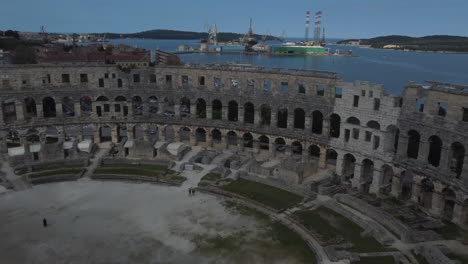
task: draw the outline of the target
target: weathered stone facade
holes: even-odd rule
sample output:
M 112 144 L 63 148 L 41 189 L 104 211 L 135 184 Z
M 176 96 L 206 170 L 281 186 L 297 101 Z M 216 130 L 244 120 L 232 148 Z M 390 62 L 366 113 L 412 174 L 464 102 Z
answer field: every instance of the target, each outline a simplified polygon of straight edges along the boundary
M 296 160 L 305 165 L 296 168 L 297 182 L 302 183 L 312 169 L 332 169 L 345 182 L 361 191 L 382 195 L 391 195 L 418 203 L 431 214 L 444 217 L 462 225 L 468 224 L 467 180 L 468 176 L 468 159 L 466 154 L 468 119 L 468 97 L 464 87 L 433 83 L 431 87 L 411 84 L 406 87 L 403 98 L 387 95 L 382 86 L 365 82 L 347 83 L 337 78 L 335 73 L 316 71 L 267 71 L 253 67 L 212 66 L 184 67 L 159 66 L 134 69 L 129 74 L 112 65 L 12 65 L 0 66 L 1 104 L 0 122 L 3 133 L 1 137 L 1 150 L 5 153 L 14 148 L 24 147 L 24 151 L 11 156 L 11 160 L 49 161 L 79 157 L 76 144 L 91 139 L 94 143 L 113 142 L 123 151 L 118 157 L 128 156 L 143 159 L 158 159 L 158 147 L 176 140 L 219 150 L 225 149 Z

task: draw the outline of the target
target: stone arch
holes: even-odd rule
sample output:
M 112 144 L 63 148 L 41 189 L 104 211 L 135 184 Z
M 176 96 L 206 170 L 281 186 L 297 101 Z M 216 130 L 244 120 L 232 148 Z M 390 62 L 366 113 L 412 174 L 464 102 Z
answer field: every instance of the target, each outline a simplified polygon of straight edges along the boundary
M 62 112 L 64 116 L 72 117 L 76 115 L 75 114 L 74 101 L 72 97 L 68 96 L 62 98 Z
M 327 166 L 331 166 L 335 167 L 337 162 L 338 154 L 334 149 L 327 149 L 326 154 L 326 162 Z
M 348 180 L 354 178 L 355 169 L 356 159 L 353 154 L 348 153 L 346 154 L 345 154 L 343 158 L 343 162 L 342 175 L 345 180 Z
M 360 180 L 362 191 L 365 193 L 369 193 L 370 187 L 372 183 L 373 179 L 374 169 L 374 162 L 368 159 L 364 159 L 361 166 L 361 171 Z
M 196 138 L 197 142 L 206 142 L 206 130 L 202 128 L 197 128 L 196 131 Z
M 296 108 L 294 111 L 294 128 L 300 129 L 304 129 L 305 127 L 305 111 L 301 108 Z
M 260 124 L 265 126 L 269 126 L 271 123 L 271 108 L 269 105 L 263 104 L 260 108 Z
M 165 97 L 163 101 L 163 108 L 164 116 L 170 117 L 174 117 L 175 113 L 175 104 L 173 100 L 169 98 Z
M 84 96 L 80 98 L 80 105 L 81 115 L 90 115 L 92 111 L 92 101 L 91 97 L 87 96 Z
M 7 149 L 8 148 L 12 148 L 21 146 L 20 139 L 18 131 L 10 129 L 7 134 L 5 138 L 6 138 Z
M 244 104 L 244 122 L 247 123 L 254 124 L 255 114 L 255 110 L 254 105 L 250 102 L 248 102 Z
M 435 189 L 432 180 L 428 178 L 426 178 L 421 181 L 421 191 L 420 196 L 418 199 L 418 203 L 423 207 L 430 210 L 432 207 L 433 194 Z
M 205 119 L 207 117 L 206 108 L 206 101 L 204 99 L 200 98 L 198 98 L 196 102 L 196 117 L 198 118 Z
M 133 113 L 135 116 L 139 116 L 143 115 L 143 101 L 141 97 L 139 96 L 134 96 L 132 99 L 132 105 Z
M 285 152 L 286 148 L 286 143 L 284 139 L 282 138 L 276 138 L 275 141 L 275 147 L 277 152 Z
M 30 144 L 36 143 L 40 142 L 40 134 L 38 130 L 34 128 L 30 128 L 26 133 L 25 137 L 27 142 Z
M 455 142 L 451 144 L 449 156 L 450 167 L 450 171 L 455 174 L 456 178 L 460 178 L 461 174 L 462 174 L 465 155 L 465 149 L 463 145 L 459 142 Z
M 100 128 L 96 128 L 91 124 L 86 124 L 88 125 L 83 125 L 81 128 L 82 138 L 84 139 L 88 139 L 95 140 L 94 135 L 94 130 L 97 129 L 98 129 L 100 133 Z M 96 141 L 95 143 L 97 143 Z
M 221 101 L 216 99 L 212 101 L 212 119 L 215 120 L 221 120 L 222 118 L 222 105 Z
M 17 120 L 16 105 L 16 103 L 14 99 L 13 98 L 11 99 L 6 99 L 2 101 L 2 106 L 3 120 L 8 123 L 13 122 Z
M 151 142 L 155 142 L 153 141 L 159 140 L 159 130 L 157 125 L 151 124 L 150 124 L 147 129 L 148 138 L 150 141 Z
M 126 97 L 122 96 L 116 96 L 114 100 L 116 102 L 126 102 L 127 101 Z
M 105 142 L 109 142 L 112 141 L 112 131 L 111 127 L 107 125 L 104 125 L 99 128 L 99 139 L 101 143 Z
M 438 136 L 432 135 L 434 136 L 429 137 L 428 141 L 429 145 L 429 152 L 427 160 L 428 160 L 429 164 L 433 165 L 434 167 L 438 167 L 440 163 L 441 154 L 442 148 L 442 141 Z
M 456 195 L 454 191 L 449 188 L 445 188 L 442 192 L 442 196 L 444 203 L 444 205 L 442 213 L 442 217 L 447 220 L 451 221 L 453 217 L 456 203 Z
M 109 101 L 108 97 L 104 96 L 101 96 L 97 97 L 96 101 L 99 102 L 105 102 Z
M 320 158 L 320 148 L 316 145 L 310 145 L 308 149 L 309 156 L 314 159 L 319 160 Z
M 385 195 L 389 195 L 391 193 L 392 189 L 392 185 L 394 173 L 392 167 L 386 164 L 382 166 L 381 173 L 381 180 L 382 178 L 381 186 L 379 190 L 380 193 Z
M 401 172 L 400 176 L 401 192 L 401 199 L 405 201 L 410 199 L 412 196 L 413 176 L 413 174 L 411 170 L 407 170 L 402 172 Z
M 262 150 L 269 150 L 270 140 L 267 136 L 263 135 L 259 137 L 259 148 Z
M 339 115 L 337 114 L 332 114 L 330 117 L 330 137 L 337 138 L 339 138 L 340 134 L 341 119 Z
M 323 128 L 323 114 L 319 111 L 317 110 L 312 113 L 312 133 L 317 134 L 322 134 Z
M 180 99 L 180 113 L 181 117 L 185 117 L 190 115 L 191 108 L 191 104 L 190 100 L 186 97 L 184 97 Z
M 409 130 L 411 131 L 408 131 L 408 140 L 407 153 L 407 157 L 415 159 L 419 158 L 418 157 L 419 148 L 420 140 L 420 135 L 417 131 L 413 130 Z
M 29 119 L 30 118 L 37 117 L 37 108 L 35 100 L 31 97 L 26 97 L 24 100 L 24 106 L 25 110 L 24 114 L 25 118 Z
M 212 139 L 214 144 L 220 144 L 222 141 L 222 133 L 217 129 L 213 129 L 211 133 Z
M 301 155 L 302 155 L 303 149 L 303 148 L 302 144 L 298 141 L 294 141 L 291 145 L 291 148 L 292 154 Z
M 128 137 L 127 132 L 127 126 L 125 124 L 121 125 L 119 125 L 121 124 L 117 125 L 117 142 L 119 142 L 120 143 L 123 139 Z
M 281 108 L 283 109 L 279 109 L 277 113 L 277 127 L 280 128 L 287 128 L 288 124 L 288 110 L 285 108 Z
M 180 139 L 180 141 L 190 141 L 190 135 L 191 131 L 190 128 L 186 127 L 181 127 L 179 132 L 180 134 L 179 133 Z
M 159 109 L 159 105 L 158 98 L 155 96 L 152 96 L 148 97 L 148 112 L 152 114 L 154 114 L 158 113 Z
M 58 142 L 59 140 L 59 134 L 57 128 L 53 127 L 47 127 L 45 131 L 45 143 L 48 144 L 53 144 Z
M 244 133 L 243 138 L 243 144 L 245 148 L 253 148 L 253 137 L 251 133 Z
M 358 118 L 354 117 L 350 117 L 345 121 L 349 124 L 360 126 L 360 120 Z
M 43 108 L 43 112 L 44 118 L 51 118 L 56 117 L 56 105 L 55 100 L 51 97 L 46 97 L 42 99 Z
M 377 121 L 371 120 L 372 121 L 368 121 L 366 126 L 369 128 L 376 129 L 376 130 L 380 130 L 380 126 L 381 127 L 379 123 Z
M 237 133 L 233 131 L 229 131 L 227 134 L 227 144 L 230 145 L 237 146 L 238 142 L 238 138 Z
M 233 101 L 229 101 L 228 106 L 228 120 L 231 121 L 238 121 L 238 103 L 236 101 L 232 100 Z

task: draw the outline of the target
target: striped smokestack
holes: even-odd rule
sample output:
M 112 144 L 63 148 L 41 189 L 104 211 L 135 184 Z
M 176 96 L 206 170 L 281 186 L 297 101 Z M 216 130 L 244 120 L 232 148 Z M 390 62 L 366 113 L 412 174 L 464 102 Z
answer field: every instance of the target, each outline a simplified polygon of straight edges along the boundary
M 306 13 L 306 17 L 305 32 L 305 41 L 308 41 L 309 30 L 310 22 L 310 11 L 307 11 Z

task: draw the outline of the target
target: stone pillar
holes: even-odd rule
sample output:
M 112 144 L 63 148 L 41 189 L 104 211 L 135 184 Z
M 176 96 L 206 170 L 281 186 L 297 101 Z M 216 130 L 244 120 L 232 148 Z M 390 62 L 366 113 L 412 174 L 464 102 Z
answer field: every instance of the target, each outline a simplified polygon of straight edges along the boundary
M 401 194 L 401 182 L 399 177 L 397 177 L 394 175 L 392 179 L 392 184 L 391 195 L 397 198 L 399 198 Z
M 466 155 L 465 154 L 464 161 L 462 171 L 460 176 L 460 180 L 461 178 L 465 184 L 468 184 L 468 156 Z
M 225 147 L 227 150 L 229 147 L 229 140 L 227 135 L 223 135 L 222 138 L 223 139 L 224 137 Z
M 128 116 L 132 116 L 134 115 L 133 106 L 131 103 L 127 103 L 128 115 Z
M 276 128 L 278 127 L 277 122 L 278 121 L 277 118 L 277 113 L 272 110 L 271 113 L 271 117 L 270 126 Z
M 448 175 L 452 174 L 450 172 L 450 163 L 448 157 L 449 157 L 450 149 L 445 146 L 442 146 L 440 159 L 439 166 L 440 170 L 444 172 L 444 174 Z
M 149 132 L 150 128 L 148 127 L 144 127 L 143 133 L 143 137 L 144 141 L 150 142 L 151 141 L 149 136 Z M 156 134 L 156 138 L 160 137 L 158 136 L 160 135 Z M 160 130 L 157 130 L 157 134 L 159 131 Z
M 5 138 L 0 138 L 0 153 L 6 153 L 8 152 L 7 143 Z
M 429 147 L 429 143 L 430 142 L 421 140 L 420 143 L 419 147 L 418 156 L 417 160 L 425 164 L 429 163 L 428 162 Z
M 0 125 L 3 124 L 4 124 L 3 111 L 3 107 L 1 105 L 1 101 L 0 103 Z
M 207 130 L 206 137 L 207 135 L 206 141 L 207 139 L 207 146 L 212 147 L 213 147 L 213 138 L 210 132 L 209 134 Z
M 322 147 L 320 147 L 320 151 L 319 164 L 319 168 L 324 169 L 325 169 L 327 165 L 326 158 L 326 148 Z M 337 164 L 338 166 L 338 163 Z
M 55 108 L 56 106 L 56 117 L 60 118 L 63 117 L 63 111 L 62 104 L 60 103 L 56 103 Z
M 269 145 L 269 152 L 274 158 L 276 155 L 276 144 L 274 142 L 270 142 Z
M 127 136 L 128 140 L 132 140 L 136 138 L 135 137 L 133 127 L 131 127 L 127 126 Z
M 328 136 L 330 132 L 330 121 L 329 119 L 325 119 L 323 120 L 322 135 L 324 135 Z M 311 127 L 309 131 L 313 130 L 312 129 Z M 342 137 L 342 134 L 340 134 L 340 137 Z M 311 126 L 312 128 L 312 125 Z
M 157 114 L 163 114 L 164 112 L 163 110 L 164 106 L 164 102 L 160 101 L 158 103 L 158 107 Z
M 63 126 L 59 126 L 57 127 L 56 127 L 58 135 L 58 142 L 64 142 L 65 138 L 64 126 L 63 128 Z
M 111 127 L 111 138 L 112 143 L 118 143 L 118 125 L 114 124 Z
M 181 105 L 178 104 L 174 105 L 174 107 L 175 117 L 179 117 L 180 119 L 180 106 Z
M 75 102 L 74 107 L 75 116 L 79 118 L 80 116 L 81 118 L 81 108 L 80 103 L 76 103 Z
M 197 140 L 195 131 L 192 129 L 190 133 L 189 144 L 194 146 L 197 145 L 198 141 Z
M 190 107 L 190 113 L 192 118 L 197 118 L 196 108 L 196 104 L 191 104 Z
M 243 152 L 245 148 L 244 145 L 244 141 L 242 137 L 239 137 L 238 140 L 238 150 L 242 152 Z
M 225 106 L 223 106 L 222 109 L 222 119 L 223 121 L 227 121 L 228 119 L 228 108 Z
M 39 119 L 43 119 L 44 118 L 43 109 L 43 105 L 41 104 L 37 104 L 36 107 L 37 118 Z
M 305 123 L 304 128 L 307 134 L 310 134 L 312 130 L 312 126 L 311 117 L 306 115 L 305 119 Z
M 420 182 L 418 182 L 414 181 L 412 185 L 411 201 L 416 202 L 414 203 L 419 203 L 419 199 L 421 191 L 421 187 Z
M 245 119 L 244 113 L 245 115 L 245 110 L 242 106 L 240 109 L 239 107 L 238 116 L 238 120 L 240 123 L 244 123 Z
M 336 173 L 341 179 L 343 176 L 343 162 L 344 156 L 339 153 L 338 154 L 336 164 Z M 326 152 L 323 156 L 321 152 L 319 164 L 321 162 L 322 156 L 326 157 Z M 322 161 L 325 162 L 325 159 Z M 319 165 L 320 167 L 320 164 Z
M 212 108 L 212 106 L 207 106 L 206 111 L 206 119 L 211 120 L 213 119 Z
M 357 188 L 360 192 L 361 188 L 361 175 L 362 165 L 356 162 L 355 165 L 354 176 L 351 180 L 352 186 L 353 188 Z
M 180 134 L 180 129 L 178 128 L 174 128 L 174 139 L 176 142 L 180 142 L 181 141 Z
M 453 214 L 452 221 L 453 222 L 457 224 L 462 226 L 464 224 L 464 220 L 463 205 L 457 202 L 456 201 L 454 208 Z
M 254 114 L 254 125 L 260 125 L 260 121 L 261 117 L 260 109 L 255 109 Z
M 287 124 L 287 129 L 289 130 L 293 130 L 294 128 L 294 115 L 293 113 L 289 113 L 288 111 Z
M 445 202 L 443 198 L 443 195 L 439 192 L 434 191 L 432 195 L 432 204 L 431 213 L 435 215 L 436 216 L 442 216 L 442 215 L 444 208 Z
M 382 184 L 382 171 L 374 167 L 373 172 L 372 179 L 372 183 L 369 189 L 369 191 L 370 193 L 379 194 L 380 188 L 380 187 Z
M 100 143 L 100 127 L 96 127 L 93 131 L 93 139 L 94 143 Z
M 397 150 L 397 156 L 401 158 L 406 158 L 407 156 L 407 151 L 409 139 L 408 136 L 401 134 L 400 133 L 399 138 Z
M 24 114 L 23 105 L 21 103 L 17 102 L 15 102 L 16 119 L 19 121 L 23 121 L 24 119 Z

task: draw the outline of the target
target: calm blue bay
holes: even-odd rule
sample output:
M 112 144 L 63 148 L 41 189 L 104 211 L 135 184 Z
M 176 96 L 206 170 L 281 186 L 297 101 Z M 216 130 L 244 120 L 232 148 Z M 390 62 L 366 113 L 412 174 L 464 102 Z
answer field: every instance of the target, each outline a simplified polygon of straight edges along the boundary
M 279 67 L 284 68 L 300 68 L 333 71 L 337 72 L 341 78 L 347 81 L 364 80 L 385 85 L 387 93 L 397 95 L 401 93 L 408 82 L 413 81 L 421 83 L 427 80 L 431 80 L 468 85 L 468 54 L 431 53 L 427 52 L 411 52 L 388 50 L 383 50 L 327 45 L 334 52 L 337 48 L 343 53 L 350 49 L 359 57 L 321 56 L 282 56 L 260 55 L 222 54 L 183 54 L 179 55 L 185 63 L 222 63 L 235 62 L 248 63 L 271 68 Z M 174 52 L 179 44 L 185 44 L 198 46 L 198 40 L 159 40 L 137 39 L 116 39 L 111 41 L 112 44 L 126 44 L 148 49 L 159 49 L 170 52 Z M 271 42 L 276 45 L 279 42 Z

